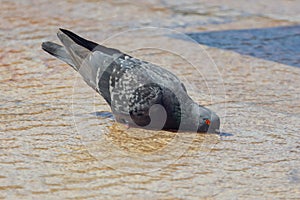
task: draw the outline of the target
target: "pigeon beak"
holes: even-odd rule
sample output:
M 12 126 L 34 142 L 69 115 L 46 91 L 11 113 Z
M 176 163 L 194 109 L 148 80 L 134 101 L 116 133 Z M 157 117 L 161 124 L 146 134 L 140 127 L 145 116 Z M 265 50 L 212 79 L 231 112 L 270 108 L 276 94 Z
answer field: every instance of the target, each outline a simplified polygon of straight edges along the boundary
M 220 119 L 213 111 L 211 114 L 211 118 L 209 127 L 208 132 L 211 133 L 219 133 L 220 123 Z

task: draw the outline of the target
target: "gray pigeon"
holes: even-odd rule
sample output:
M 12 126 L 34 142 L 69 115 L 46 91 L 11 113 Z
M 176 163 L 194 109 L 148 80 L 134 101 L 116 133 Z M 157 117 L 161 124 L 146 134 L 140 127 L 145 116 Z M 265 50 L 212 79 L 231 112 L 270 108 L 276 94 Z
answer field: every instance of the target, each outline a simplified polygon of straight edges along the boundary
M 102 96 L 110 106 L 117 122 L 126 124 L 130 127 L 136 127 L 155 130 L 182 131 L 207 132 L 218 132 L 220 124 L 220 119 L 216 114 L 208 109 L 197 104 L 190 98 L 183 83 L 172 73 L 165 69 L 145 61 L 140 60 L 124 53 L 116 49 L 109 48 L 87 40 L 65 29 L 60 29 L 57 35 L 63 46 L 50 42 L 46 42 L 42 43 L 42 49 L 68 64 L 75 70 L 79 72 L 86 83 Z

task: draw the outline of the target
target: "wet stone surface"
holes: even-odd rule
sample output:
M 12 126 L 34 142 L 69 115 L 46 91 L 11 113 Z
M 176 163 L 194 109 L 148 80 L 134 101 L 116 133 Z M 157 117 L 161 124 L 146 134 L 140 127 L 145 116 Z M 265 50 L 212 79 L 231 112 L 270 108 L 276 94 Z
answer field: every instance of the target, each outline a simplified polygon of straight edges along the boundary
M 278 198 L 297 199 L 300 195 L 300 142 L 299 138 L 300 122 L 299 7 L 297 1 L 278 1 L 276 5 L 271 1 L 248 3 L 229 1 L 225 5 L 220 1 L 188 1 L 177 3 L 170 1 L 148 1 L 144 3 L 125 1 L 102 2 L 90 0 L 82 1 L 65 1 L 54 4 L 44 1 L 26 1 L 1 1 L 0 35 L 1 39 L 0 60 L 0 199 L 194 199 L 205 198 L 228 199 L 235 197 L 246 199 L 262 198 L 271 199 Z M 121 50 L 135 57 L 166 67 L 181 79 L 194 100 L 216 112 L 221 118 L 221 135 L 211 134 L 176 133 L 133 129 L 114 123 L 110 110 L 103 99 L 87 86 L 73 69 L 43 52 L 40 46 L 42 42 L 48 40 L 57 42 L 56 33 L 59 27 L 67 28 L 89 39 Z

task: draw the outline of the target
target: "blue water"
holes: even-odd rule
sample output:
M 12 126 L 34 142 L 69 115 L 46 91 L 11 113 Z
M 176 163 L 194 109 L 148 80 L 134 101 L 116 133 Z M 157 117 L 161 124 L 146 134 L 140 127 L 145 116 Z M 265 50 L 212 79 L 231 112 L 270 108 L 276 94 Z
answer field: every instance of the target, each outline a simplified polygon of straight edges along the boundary
M 189 36 L 196 41 L 201 44 L 218 48 L 234 51 L 244 55 L 247 55 L 272 61 L 292 66 L 300 67 L 300 25 L 296 25 L 294 26 L 284 26 L 268 28 L 249 29 L 233 30 L 220 31 L 200 32 L 194 32 L 188 33 L 188 37 Z

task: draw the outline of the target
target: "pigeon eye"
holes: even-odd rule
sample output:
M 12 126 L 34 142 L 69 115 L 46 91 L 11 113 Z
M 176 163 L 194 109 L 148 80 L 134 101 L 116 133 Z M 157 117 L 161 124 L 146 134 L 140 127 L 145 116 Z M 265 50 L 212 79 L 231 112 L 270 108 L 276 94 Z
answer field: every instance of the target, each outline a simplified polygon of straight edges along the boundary
M 203 120 L 205 121 L 205 124 L 210 125 L 211 123 L 212 122 L 208 119 Z

